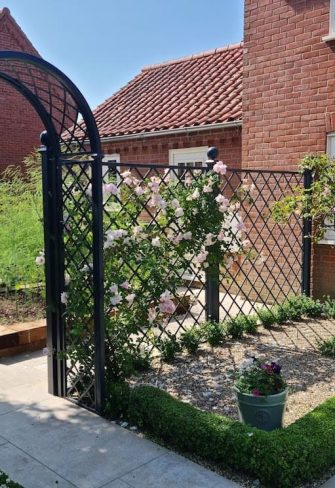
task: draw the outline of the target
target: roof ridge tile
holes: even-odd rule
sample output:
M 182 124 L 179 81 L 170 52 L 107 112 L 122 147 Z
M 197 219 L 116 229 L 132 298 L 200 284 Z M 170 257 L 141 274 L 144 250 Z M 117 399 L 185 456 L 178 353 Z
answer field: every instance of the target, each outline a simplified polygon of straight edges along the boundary
M 167 61 L 150 65 L 144 66 L 141 71 L 142 72 L 174 64 L 177 64 L 208 56 L 242 48 L 243 46 L 243 40 L 239 43 L 233 44 L 198 53 L 171 60 L 167 60 Z

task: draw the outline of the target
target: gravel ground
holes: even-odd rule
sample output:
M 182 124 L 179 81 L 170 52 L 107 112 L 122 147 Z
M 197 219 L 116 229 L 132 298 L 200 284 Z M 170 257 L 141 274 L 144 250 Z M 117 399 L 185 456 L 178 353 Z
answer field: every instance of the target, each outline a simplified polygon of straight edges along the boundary
M 335 359 L 322 357 L 317 351 L 317 341 L 335 335 L 335 321 L 316 320 L 275 327 L 270 330 L 260 329 L 256 335 L 247 337 L 240 341 L 228 341 L 221 347 L 212 349 L 207 346 L 202 346 L 195 357 L 183 353 L 171 364 L 162 363 L 159 359 L 155 360 L 152 370 L 133 379 L 134 384 L 149 384 L 162 388 L 181 400 L 188 402 L 202 409 L 222 414 L 234 419 L 238 419 L 238 412 L 233 391 L 233 378 L 234 372 L 245 358 L 252 355 L 265 357 L 277 360 L 283 367 L 283 371 L 288 383 L 290 393 L 284 423 L 288 425 L 303 416 L 328 398 L 335 395 Z

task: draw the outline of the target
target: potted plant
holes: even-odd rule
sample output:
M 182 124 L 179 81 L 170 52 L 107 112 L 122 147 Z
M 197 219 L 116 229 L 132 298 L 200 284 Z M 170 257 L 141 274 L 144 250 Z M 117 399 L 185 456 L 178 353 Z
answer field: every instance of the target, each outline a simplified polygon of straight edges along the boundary
M 282 375 L 281 367 L 276 361 L 268 362 L 254 357 L 244 361 L 241 365 L 235 381 L 234 388 L 238 404 L 240 420 L 250 425 L 264 430 L 269 431 L 282 427 L 288 391 L 286 382 Z

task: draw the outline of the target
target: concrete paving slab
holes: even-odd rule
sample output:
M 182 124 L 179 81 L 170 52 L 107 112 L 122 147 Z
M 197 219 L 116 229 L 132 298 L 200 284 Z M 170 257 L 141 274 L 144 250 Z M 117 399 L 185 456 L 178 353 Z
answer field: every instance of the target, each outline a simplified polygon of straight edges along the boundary
M 87 411 L 71 404 L 65 400 L 52 398 L 43 403 L 0 416 L 0 430 L 2 436 L 43 464 L 47 466 L 64 478 L 81 488 L 97 488 L 111 480 L 118 478 L 135 468 L 156 458 L 167 451 L 151 442 L 134 435 L 130 432 Z
M 68 482 L 49 469 L 30 457 L 30 456 L 8 443 L 6 445 L 0 446 L 0 460 L 1 468 L 12 480 L 21 484 L 26 488 L 72 488 L 75 486 Z
M 45 380 L 38 380 L 37 378 L 35 384 L 23 384 L 18 386 L 8 387 L 3 387 L 0 381 L 1 388 L 0 393 L 0 415 L 13 411 L 25 408 L 29 405 L 37 404 L 42 401 L 48 399 L 50 396 L 47 391 Z
M 0 436 L 0 446 L 7 443 L 8 441 Z
M 335 488 L 335 477 L 333 477 L 329 479 L 325 484 L 320 487 L 322 488 Z
M 127 483 L 121 480 L 116 480 L 112 482 L 107 484 L 100 488 L 133 488 L 132 486 Z
M 122 477 L 122 481 L 125 481 L 135 488 L 169 488 L 239 488 L 237 484 L 224 478 L 213 472 L 209 471 L 203 467 L 188 460 L 178 455 L 171 452 L 154 460 L 126 475 Z
M 190 488 L 236 488 L 236 484 L 149 441 L 63 399 L 48 395 L 46 380 L 46 358 L 40 353 L 31 353 L 12 358 L 0 359 L 0 467 L 26 488 L 71 488 Z

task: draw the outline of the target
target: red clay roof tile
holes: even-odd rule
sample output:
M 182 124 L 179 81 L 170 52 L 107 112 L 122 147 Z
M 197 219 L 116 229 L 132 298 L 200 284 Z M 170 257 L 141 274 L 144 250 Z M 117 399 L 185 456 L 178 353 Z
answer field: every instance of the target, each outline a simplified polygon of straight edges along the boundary
M 242 120 L 242 93 L 243 43 L 236 45 L 230 46 L 172 61 L 146 67 L 132 80 L 124 87 L 96 108 L 94 112 L 101 137 L 159 131 L 163 129 L 182 128 Z

